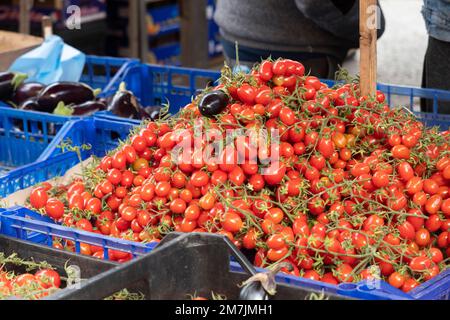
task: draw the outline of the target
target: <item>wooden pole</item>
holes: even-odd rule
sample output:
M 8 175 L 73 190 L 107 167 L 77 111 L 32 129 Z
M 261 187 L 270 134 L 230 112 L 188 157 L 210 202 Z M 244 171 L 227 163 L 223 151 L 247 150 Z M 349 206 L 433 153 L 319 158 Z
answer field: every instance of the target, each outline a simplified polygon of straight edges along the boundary
M 20 0 L 19 24 L 19 32 L 25 34 L 30 34 L 30 14 L 31 4 L 30 0 Z
M 206 14 L 206 0 L 181 0 L 179 3 L 180 7 L 181 27 L 180 37 L 181 39 L 181 61 L 183 66 L 189 67 L 204 68 L 208 67 L 208 26 Z
M 376 93 L 377 69 L 377 29 L 378 19 L 377 15 L 378 13 L 377 0 L 360 0 L 360 79 L 361 95 L 366 96 L 370 95 L 374 96 Z
M 140 37 L 139 36 L 140 32 L 146 32 L 146 30 L 139 30 L 140 27 L 139 22 L 140 15 L 139 12 L 139 1 L 133 0 L 135 1 L 129 1 L 128 12 L 128 18 L 129 24 L 128 33 L 130 53 L 130 57 L 136 58 L 140 57 L 139 47 L 139 43 Z

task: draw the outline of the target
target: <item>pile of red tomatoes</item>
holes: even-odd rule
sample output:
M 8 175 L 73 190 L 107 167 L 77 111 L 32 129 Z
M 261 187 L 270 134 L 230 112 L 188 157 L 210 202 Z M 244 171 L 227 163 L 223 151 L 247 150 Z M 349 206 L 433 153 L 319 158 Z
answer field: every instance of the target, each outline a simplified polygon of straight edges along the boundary
M 357 81 L 330 88 L 314 76 L 305 75 L 305 69 L 300 62 L 280 59 L 275 61 L 264 61 L 248 74 L 233 74 L 225 68 L 219 85 L 206 91 L 168 120 L 148 122 L 117 149 L 97 162 L 67 186 L 40 185 L 33 190 L 29 205 L 67 226 L 140 242 L 158 241 L 171 231 L 220 233 L 229 237 L 236 246 L 254 255 L 254 265 L 265 267 L 281 261 L 289 262 L 293 268 L 292 274 L 330 283 L 352 282 L 379 277 L 406 292 L 447 269 L 450 253 L 450 168 L 449 135 L 434 128 L 427 128 L 410 113 L 402 108 L 389 108 L 381 91 L 373 97 L 361 96 Z M 186 135 L 195 138 L 194 130 L 199 128 L 219 130 L 224 151 L 209 159 L 204 159 L 205 144 L 191 153 L 189 161 L 179 161 L 172 152 Z M 253 145 L 244 137 L 238 135 L 226 140 L 225 131 L 234 129 L 278 131 L 279 141 L 268 140 L 267 148 L 257 148 L 255 158 L 250 156 Z M 203 96 L 218 91 L 224 96 L 215 103 L 226 103 L 217 114 L 203 115 L 198 108 Z M 274 151 L 280 155 L 276 167 L 262 172 L 264 162 Z M 82 253 L 102 257 L 102 248 L 86 245 L 82 246 Z M 111 251 L 112 260 L 125 261 L 131 258 L 129 254 Z M 56 245 L 73 250 L 73 243 L 65 242 Z M 182 129 L 186 133 L 183 138 L 175 133 Z

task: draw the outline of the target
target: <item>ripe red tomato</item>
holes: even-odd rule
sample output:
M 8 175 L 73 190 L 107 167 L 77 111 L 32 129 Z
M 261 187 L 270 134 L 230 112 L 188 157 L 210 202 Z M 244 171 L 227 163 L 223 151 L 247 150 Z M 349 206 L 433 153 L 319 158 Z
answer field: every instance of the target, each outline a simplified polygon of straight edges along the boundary
M 406 184 L 406 190 L 409 195 L 413 195 L 418 193 L 418 192 L 422 191 L 423 187 L 423 182 L 421 178 L 419 177 L 411 177 Z
M 365 232 L 366 231 L 374 231 L 378 228 L 384 226 L 384 219 L 381 217 L 375 214 L 372 214 L 365 220 L 363 224 Z
M 402 287 L 401 288 L 404 292 L 408 292 L 410 291 L 419 285 L 419 282 L 416 280 L 412 278 L 407 278 L 409 279 L 406 279 Z
M 440 210 L 442 203 L 442 199 L 440 195 L 434 194 L 436 195 L 432 195 L 428 200 L 425 205 L 425 208 L 426 212 L 432 215 L 436 214 Z
M 450 180 L 450 164 L 446 166 L 443 170 L 443 176 L 445 179 Z
M 142 136 L 136 135 L 132 137 L 131 141 L 131 145 L 135 150 L 137 152 L 143 152 L 147 147 L 147 142 L 145 138 Z
M 409 263 L 409 267 L 414 271 L 423 271 L 430 268 L 432 264 L 431 258 L 430 260 L 429 258 L 422 256 L 417 256 L 419 257 L 414 257 Z
M 223 151 L 223 152 L 220 159 L 221 160 L 219 164 L 220 169 L 225 172 L 230 172 L 233 170 L 237 163 L 238 157 L 236 150 L 233 146 L 227 146 Z
M 237 232 L 242 228 L 243 224 L 241 217 L 236 213 L 230 211 L 226 213 L 225 214 L 221 220 L 221 224 L 225 231 L 227 231 L 233 233 Z
M 160 197 L 164 197 L 168 195 L 170 191 L 171 187 L 170 183 L 166 181 L 160 181 L 162 182 L 158 182 L 155 187 L 155 191 L 156 195 Z
M 406 160 L 410 158 L 410 152 L 409 148 L 401 144 L 394 146 L 391 151 L 392 152 L 392 156 L 396 159 L 404 159 Z
M 405 208 L 407 204 L 407 199 L 403 192 L 397 190 L 395 191 L 394 191 L 392 195 L 388 200 L 388 205 L 392 210 L 399 211 Z
M 186 203 L 184 200 L 177 198 L 179 199 L 174 199 L 170 204 L 170 210 L 175 214 L 182 214 L 185 212 L 186 208 Z
M 277 60 L 273 63 L 272 68 L 272 70 L 273 74 L 277 76 L 284 75 L 287 70 L 288 66 L 285 61 L 286 60 L 280 59 L 282 60 Z
M 333 141 L 329 138 L 325 137 L 321 137 L 318 142 L 317 149 L 325 158 L 329 158 L 334 152 L 334 145 Z
M 344 263 L 342 264 L 336 268 L 337 279 L 341 282 L 352 282 L 353 280 L 353 268 L 349 265 Z
M 382 171 L 377 171 L 373 174 L 372 178 L 372 182 L 376 188 L 382 188 L 388 186 L 390 181 L 389 176 L 386 172 Z
M 84 218 L 78 220 L 75 225 L 77 228 L 82 230 L 91 232 L 93 231 L 93 227 L 90 221 Z
M 289 252 L 289 250 L 287 247 L 283 247 L 279 249 L 269 249 L 267 252 L 267 258 L 271 261 L 273 262 L 278 261 L 286 257 Z
M 198 204 L 204 210 L 211 210 L 214 206 L 216 202 L 216 200 L 213 194 L 211 193 L 207 193 L 201 197 Z
M 106 156 L 101 160 L 100 165 L 100 169 L 105 172 L 107 172 L 112 166 L 112 157 L 108 156 Z
M 286 173 L 286 168 L 285 164 L 277 162 L 276 163 L 272 163 L 269 167 L 264 169 L 263 175 L 265 182 L 269 185 L 276 185 L 280 183 L 283 179 Z
M 52 288 L 50 287 L 59 288 L 61 284 L 61 282 L 60 275 L 54 270 L 50 269 L 43 269 L 36 272 L 35 276 L 38 281 L 40 281 L 41 286 L 45 289 Z
M 272 62 L 267 60 L 262 62 L 259 68 L 259 74 L 260 78 L 264 81 L 269 81 L 271 80 L 273 76 L 272 67 Z
M 397 226 L 398 232 L 399 230 L 400 235 L 403 239 L 412 240 L 415 238 L 415 232 L 416 234 L 414 227 L 410 222 L 406 221 L 401 224 Z
M 39 288 L 39 284 L 38 281 L 34 275 L 28 273 L 24 273 L 16 277 L 13 281 L 13 283 L 20 287 L 27 286 L 38 285 Z
M 240 100 L 246 104 L 250 105 L 254 104 L 256 94 L 256 90 L 250 85 L 245 83 L 237 89 L 237 93 L 239 100 Z
M 276 224 L 280 224 L 284 217 L 284 215 L 283 211 L 279 208 L 270 208 L 266 214 L 264 215 L 264 219 L 269 220 L 270 220 Z
M 197 171 L 192 174 L 190 182 L 195 187 L 201 187 L 206 185 L 209 181 L 209 177 L 207 173 L 203 171 Z
M 450 218 L 450 198 L 448 198 L 444 200 L 441 205 L 441 210 L 447 218 Z
M 427 193 L 432 195 L 437 193 L 439 190 L 439 186 L 435 180 L 431 179 L 427 179 L 423 180 L 423 190 Z
M 296 121 L 296 116 L 294 112 L 291 108 L 287 107 L 282 107 L 279 113 L 279 117 L 282 122 L 286 125 L 288 126 L 292 126 Z
M 63 216 L 64 212 L 64 205 L 62 202 L 55 198 L 51 198 L 46 202 L 45 206 L 45 210 L 47 215 L 52 218 L 56 220 L 58 220 Z
M 397 169 L 400 176 L 404 181 L 408 181 L 412 178 L 414 177 L 414 171 L 410 164 L 408 162 L 404 161 L 399 164 L 398 163 Z
M 142 200 L 147 202 L 152 200 L 154 198 L 155 192 L 155 187 L 154 185 L 150 183 L 145 183 L 147 184 L 142 185 L 140 192 L 140 196 Z
M 416 232 L 415 238 L 415 242 L 420 246 L 426 246 L 431 243 L 430 242 L 431 239 L 430 234 L 428 230 L 424 228 L 422 228 Z
M 124 170 L 126 166 L 127 160 L 125 153 L 123 151 L 119 151 L 114 154 L 112 158 L 112 167 L 120 170 Z
M 397 288 L 401 288 L 405 282 L 406 278 L 404 275 L 398 272 L 394 272 L 389 276 L 388 281 L 388 283 L 394 287 Z
M 33 189 L 30 195 L 30 204 L 31 204 L 33 208 L 38 209 L 45 207 L 48 200 L 48 196 L 47 193 L 43 187 L 38 187 Z
M 284 237 L 280 234 L 273 234 L 267 239 L 266 243 L 270 250 L 271 249 L 277 250 L 286 247 L 286 243 Z
M 319 272 L 318 274 L 317 271 L 313 270 L 309 270 L 305 272 L 303 276 L 304 278 L 313 280 L 318 281 L 320 281 L 321 276 L 320 278 Z
M 100 200 L 97 198 L 91 198 L 86 202 L 85 209 L 86 210 L 91 212 L 94 214 L 100 214 L 102 206 L 101 200 Z
M 315 90 L 317 90 L 321 89 L 322 84 L 318 78 L 314 76 L 307 76 L 304 82 L 305 86 L 308 85 L 312 86 Z
M 431 232 L 435 232 L 441 228 L 442 222 L 439 216 L 440 215 L 434 214 L 432 216 L 431 214 L 427 220 L 425 220 L 425 227 Z
M 134 220 L 137 216 L 137 209 L 131 206 L 127 206 L 120 212 L 122 219 L 123 219 L 128 222 L 130 222 Z
M 237 186 L 242 186 L 246 179 L 244 172 L 240 166 L 236 166 L 228 175 L 228 180 L 232 183 Z

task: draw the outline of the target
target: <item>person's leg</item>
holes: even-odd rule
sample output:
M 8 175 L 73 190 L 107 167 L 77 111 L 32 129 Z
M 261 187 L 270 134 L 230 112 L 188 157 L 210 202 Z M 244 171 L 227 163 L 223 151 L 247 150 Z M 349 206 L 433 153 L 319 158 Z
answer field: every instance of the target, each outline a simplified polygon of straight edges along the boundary
M 420 99 L 420 104 L 421 112 L 432 112 L 433 107 L 432 106 L 432 101 L 422 98 Z M 422 85 L 421 83 L 422 88 L 426 88 L 427 70 L 427 54 L 425 54 L 423 66 L 422 79 Z
M 446 90 L 450 92 L 450 43 L 441 41 L 431 37 L 429 38 L 428 46 L 425 58 L 424 69 L 424 78 L 423 85 L 425 88 Z M 450 114 L 450 101 L 446 101 L 444 102 L 439 102 L 438 107 L 438 112 L 444 114 Z M 427 101 L 426 111 L 431 112 L 433 109 L 432 102 Z

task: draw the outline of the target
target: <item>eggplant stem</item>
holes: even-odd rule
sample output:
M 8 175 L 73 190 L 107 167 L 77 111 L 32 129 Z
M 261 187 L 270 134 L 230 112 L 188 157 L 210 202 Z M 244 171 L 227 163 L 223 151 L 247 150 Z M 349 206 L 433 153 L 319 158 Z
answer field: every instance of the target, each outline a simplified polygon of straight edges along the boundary
M 11 81 L 11 83 L 15 91 L 28 77 L 28 75 L 23 73 L 15 73 L 13 78 Z
M 126 88 L 126 84 L 125 82 L 121 82 L 119 86 L 119 90 L 118 90 L 119 92 L 128 90 Z
M 54 109 L 53 114 L 57 115 L 66 116 L 70 116 L 73 114 L 74 110 L 74 109 L 69 106 L 66 106 L 63 101 L 61 101 L 56 105 L 58 106 Z
M 94 97 L 96 97 L 101 93 L 102 89 L 98 88 L 94 90 L 93 89 L 93 93 Z

